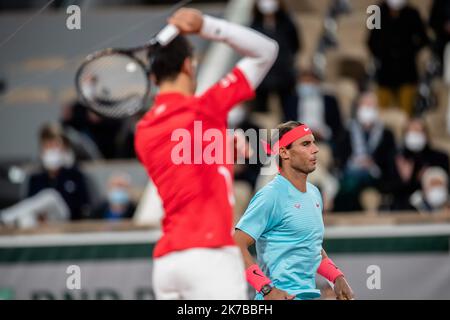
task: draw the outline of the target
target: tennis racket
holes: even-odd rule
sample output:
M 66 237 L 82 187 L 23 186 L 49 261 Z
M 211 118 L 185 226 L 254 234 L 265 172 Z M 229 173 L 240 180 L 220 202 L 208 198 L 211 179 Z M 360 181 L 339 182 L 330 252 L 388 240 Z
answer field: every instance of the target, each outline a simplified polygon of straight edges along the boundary
M 92 54 L 86 57 L 76 74 L 76 87 L 79 98 L 83 105 L 100 115 L 105 117 L 118 119 L 133 116 L 148 106 L 151 86 L 150 75 L 151 56 L 158 49 L 167 45 L 179 34 L 179 30 L 173 25 L 167 25 L 159 32 L 145 45 L 129 49 L 116 49 L 110 48 Z M 182 1 L 173 10 L 186 5 L 189 1 Z

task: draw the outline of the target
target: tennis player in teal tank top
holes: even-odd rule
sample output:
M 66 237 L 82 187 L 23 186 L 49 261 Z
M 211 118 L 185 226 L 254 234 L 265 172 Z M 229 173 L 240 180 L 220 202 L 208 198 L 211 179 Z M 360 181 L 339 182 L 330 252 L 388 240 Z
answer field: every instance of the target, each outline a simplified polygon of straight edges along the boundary
M 247 279 L 257 292 L 256 299 L 315 299 L 320 297 L 320 291 L 316 287 L 316 272 L 333 282 L 337 299 L 353 299 L 354 295 L 342 272 L 326 254 L 322 247 L 324 228 L 322 216 L 323 204 L 320 191 L 307 181 L 308 174 L 314 171 L 316 167 L 318 148 L 315 143 L 314 136 L 307 126 L 298 122 L 291 121 L 277 126 L 279 139 L 268 153 L 279 156 L 280 173 L 269 183 L 255 194 L 246 211 L 236 226 L 235 241 L 241 249 L 245 262 Z M 259 265 L 256 264 L 248 249 L 255 241 Z

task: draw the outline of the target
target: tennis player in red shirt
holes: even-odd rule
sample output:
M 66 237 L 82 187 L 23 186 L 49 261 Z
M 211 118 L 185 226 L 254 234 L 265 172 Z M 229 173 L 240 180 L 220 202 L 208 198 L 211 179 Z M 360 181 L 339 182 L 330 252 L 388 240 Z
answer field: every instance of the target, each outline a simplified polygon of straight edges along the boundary
M 157 188 L 165 210 L 165 215 L 162 222 L 163 235 L 154 249 L 153 281 L 156 299 L 247 299 L 247 291 L 243 259 L 232 238 L 232 223 L 234 198 L 232 182 L 232 161 L 228 161 L 225 150 L 228 142 L 226 132 L 228 112 L 237 104 L 254 97 L 255 90 L 270 69 L 278 53 L 278 46 L 276 42 L 251 29 L 203 14 L 199 10 L 183 8 L 174 13 L 168 22 L 178 28 L 182 34 L 197 34 L 206 39 L 226 43 L 243 56 L 229 74 L 200 95 L 195 95 L 196 85 L 196 69 L 191 46 L 185 37 L 179 36 L 155 55 L 152 62 L 152 76 L 159 88 L 159 92 L 151 109 L 136 126 L 135 145 L 138 156 Z M 206 133 L 212 131 L 220 133 L 220 141 L 214 141 L 224 148 L 212 162 L 204 157 L 203 151 L 211 142 Z M 188 144 L 191 148 L 180 151 L 178 147 L 190 137 Z

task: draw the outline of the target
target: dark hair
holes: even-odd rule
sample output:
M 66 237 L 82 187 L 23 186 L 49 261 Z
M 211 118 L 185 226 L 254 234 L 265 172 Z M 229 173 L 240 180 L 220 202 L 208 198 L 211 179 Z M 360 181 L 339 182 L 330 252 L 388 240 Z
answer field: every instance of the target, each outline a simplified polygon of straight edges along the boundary
M 40 139 L 40 143 L 43 143 L 47 141 L 55 140 L 59 139 L 60 140 L 64 143 L 64 132 L 62 128 L 59 124 L 55 123 L 48 123 L 50 124 L 46 124 L 40 129 L 40 133 L 39 135 Z
M 193 56 L 193 49 L 190 43 L 186 37 L 179 35 L 168 45 L 159 49 L 152 55 L 151 62 L 151 72 L 154 76 L 157 85 L 166 80 L 174 80 L 181 71 L 185 59 Z
M 272 141 L 272 146 L 283 137 L 286 133 L 299 126 L 304 125 L 303 123 L 296 121 L 287 121 L 289 122 L 282 123 L 280 124 L 276 127 L 278 135 L 278 139 L 275 140 L 277 141 Z M 279 160 L 279 167 L 282 168 L 282 161 L 280 157 Z M 285 147 L 288 149 L 290 149 L 292 145 L 292 143 Z M 275 138 L 277 137 L 272 137 Z

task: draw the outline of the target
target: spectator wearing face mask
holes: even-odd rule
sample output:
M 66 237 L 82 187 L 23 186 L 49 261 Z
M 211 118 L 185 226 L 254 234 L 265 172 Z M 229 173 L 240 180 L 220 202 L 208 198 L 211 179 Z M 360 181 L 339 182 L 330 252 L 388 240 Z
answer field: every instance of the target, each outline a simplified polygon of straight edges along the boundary
M 350 121 L 347 131 L 344 135 L 342 142 L 339 146 L 337 162 L 341 172 L 340 190 L 335 200 L 335 211 L 357 211 L 362 209 L 359 198 L 362 191 L 370 186 L 377 189 L 382 193 L 388 193 L 391 181 L 396 178 L 395 171 L 395 162 L 396 146 L 393 134 L 390 130 L 386 128 L 379 118 L 378 103 L 376 95 L 371 92 L 366 92 L 361 95 L 358 100 L 356 110 L 356 117 Z
M 448 175 L 441 167 L 429 167 L 424 172 L 421 181 L 421 190 L 415 192 L 410 198 L 410 202 L 412 206 L 422 213 L 428 213 L 437 212 L 448 208 L 449 203 L 448 184 Z
M 73 165 L 73 161 L 67 146 L 64 142 L 64 135 L 61 127 L 56 124 L 44 125 L 40 132 L 40 155 L 42 167 L 40 171 L 30 176 L 27 191 L 27 197 L 33 196 L 42 190 L 47 189 L 54 189 L 60 194 L 66 203 L 70 210 L 70 220 L 80 220 L 89 214 L 90 201 L 86 186 L 86 180 L 82 172 Z
M 298 28 L 289 14 L 282 0 L 257 0 L 255 4 L 253 18 L 251 25 L 252 28 L 277 41 L 279 48 L 278 56 L 271 69 L 256 91 L 256 97 L 254 101 L 254 111 L 261 112 L 268 112 L 268 98 L 271 93 L 276 93 L 280 100 L 284 115 L 284 121 L 297 120 L 297 107 L 296 82 L 297 74 L 295 64 L 296 54 L 301 50 L 301 43 Z
M 132 218 L 135 212 L 136 206 L 132 199 L 130 194 L 131 180 L 128 174 L 122 173 L 113 173 L 109 179 L 107 197 L 106 201 L 103 203 L 94 211 L 93 216 L 94 219 L 100 219 L 112 221 L 115 221 Z
M 403 146 L 396 160 L 396 165 L 399 178 L 395 189 L 393 207 L 394 210 L 409 210 L 413 209 L 409 200 L 411 195 L 421 187 L 421 178 L 426 168 L 431 167 L 441 167 L 448 175 L 449 171 L 449 158 L 445 153 L 431 147 L 428 133 L 424 121 L 419 118 L 413 118 L 408 123 L 405 130 L 403 138 Z
M 340 108 L 337 99 L 332 95 L 327 93 L 322 89 L 320 79 L 318 75 L 312 71 L 306 71 L 301 74 L 299 83 L 297 84 L 298 102 L 298 121 L 302 123 L 307 123 L 309 127 L 313 132 L 316 140 L 325 142 L 329 144 L 334 152 L 337 148 L 337 144 L 341 137 L 344 131 L 341 117 Z
M 26 199 L 0 212 L 0 223 L 9 227 L 32 228 L 44 223 L 59 223 L 69 220 L 78 220 L 87 215 L 89 208 L 89 199 L 83 174 L 75 167 L 73 154 L 60 126 L 55 124 L 49 124 L 42 128 L 40 134 L 40 147 L 41 167 L 38 172 L 31 175 L 26 186 Z
M 372 54 L 375 61 L 376 71 L 376 81 L 378 85 L 378 95 L 381 107 L 399 106 L 409 115 L 414 114 L 414 107 L 417 94 L 418 72 L 416 61 L 417 54 L 429 41 L 426 32 L 425 25 L 419 13 L 415 8 L 408 4 L 408 0 L 387 0 L 380 3 L 381 21 L 381 28 L 371 30 L 369 35 L 368 44 L 369 49 Z

